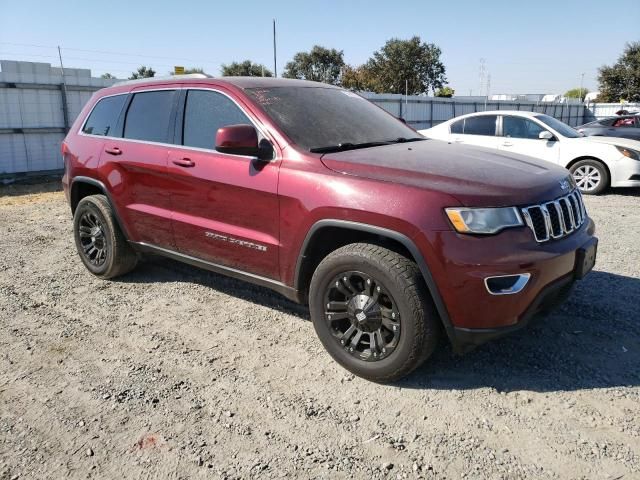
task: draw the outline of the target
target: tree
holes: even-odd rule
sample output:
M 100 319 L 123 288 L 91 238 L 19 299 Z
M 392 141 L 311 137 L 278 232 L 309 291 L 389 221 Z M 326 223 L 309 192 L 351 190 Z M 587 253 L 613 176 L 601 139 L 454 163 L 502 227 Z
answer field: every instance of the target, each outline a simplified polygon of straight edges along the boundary
M 295 54 L 292 60 L 285 65 L 285 69 L 283 77 L 287 78 L 302 79 L 327 83 L 335 85 L 339 85 L 341 81 L 341 73 L 345 63 L 343 57 L 343 51 L 339 51 L 335 49 L 328 49 L 317 45 L 312 48 L 310 52 L 299 52 Z
M 368 70 L 378 79 L 376 93 L 405 93 L 405 87 L 408 87 L 408 94 L 428 93 L 442 87 L 447 83 L 444 66 L 440 59 L 441 51 L 436 45 L 423 42 L 417 35 L 408 40 L 393 38 L 387 41 L 385 45 L 378 51 L 374 52 L 373 56 L 366 64 Z
M 356 91 L 379 91 L 377 79 L 365 65 L 356 66 L 346 65 L 343 68 L 341 78 L 341 86 L 348 89 Z
M 113 75 L 107 72 L 107 73 L 102 74 L 101 77 L 103 79 L 113 79 L 117 78 Z
M 188 67 L 190 68 L 185 68 L 183 74 L 194 74 L 196 73 L 205 74 L 204 70 L 200 67 Z M 168 75 L 175 75 L 175 69 L 173 70 L 168 72 Z
M 262 64 L 254 63 L 250 60 L 246 60 L 240 63 L 236 62 L 227 65 L 223 63 L 221 70 L 222 76 L 259 76 L 272 77 L 273 73 Z
M 569 90 L 563 95 L 567 98 L 574 98 L 579 99 L 583 101 L 588 92 L 588 88 L 574 88 Z
M 598 79 L 600 87 L 598 101 L 607 102 L 618 102 L 623 99 L 629 102 L 640 102 L 640 42 L 627 43 L 623 53 L 615 64 L 611 66 L 604 66 L 599 69 Z
M 137 79 L 154 77 L 156 72 L 151 68 L 146 66 L 142 66 L 137 69 L 137 71 L 133 72 L 129 79 Z
M 444 86 L 435 91 L 435 97 L 439 97 L 450 98 L 455 94 L 455 90 L 452 88 L 445 86 Z

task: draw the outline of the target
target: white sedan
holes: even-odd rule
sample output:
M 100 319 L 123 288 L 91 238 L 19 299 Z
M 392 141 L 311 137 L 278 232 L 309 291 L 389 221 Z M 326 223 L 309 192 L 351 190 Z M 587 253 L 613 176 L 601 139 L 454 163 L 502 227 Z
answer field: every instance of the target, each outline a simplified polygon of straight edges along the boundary
M 581 191 L 587 194 L 597 194 L 603 192 L 608 186 L 619 187 L 640 187 L 640 141 L 609 137 L 585 137 L 564 123 L 550 116 L 536 112 L 514 111 L 503 110 L 468 114 L 454 118 L 429 129 L 418 131 L 428 138 L 456 143 L 460 143 L 521 154 L 549 161 L 569 169 Z

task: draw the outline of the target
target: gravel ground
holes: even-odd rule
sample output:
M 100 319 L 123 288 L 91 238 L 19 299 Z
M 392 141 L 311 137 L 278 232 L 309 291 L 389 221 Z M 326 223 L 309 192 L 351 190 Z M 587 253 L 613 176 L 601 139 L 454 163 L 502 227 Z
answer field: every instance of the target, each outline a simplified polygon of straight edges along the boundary
M 640 471 L 640 191 L 618 191 L 586 201 L 601 242 L 597 266 L 561 309 L 513 336 L 488 344 L 460 358 L 446 347 L 414 374 L 396 385 L 381 386 L 354 377 L 333 362 L 316 339 L 306 311 L 270 291 L 162 259 L 147 259 L 136 271 L 117 281 L 101 281 L 91 276 L 78 259 L 72 241 L 70 214 L 62 192 L 36 187 L 0 187 L 0 478 L 336 478 L 462 478 L 475 479 L 548 478 L 639 479 Z

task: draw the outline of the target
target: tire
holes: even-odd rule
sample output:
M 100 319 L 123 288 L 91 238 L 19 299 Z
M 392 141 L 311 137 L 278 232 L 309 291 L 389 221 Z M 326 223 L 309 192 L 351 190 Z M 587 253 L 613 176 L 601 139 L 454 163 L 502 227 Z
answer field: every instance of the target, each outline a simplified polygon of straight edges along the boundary
M 580 190 L 584 194 L 598 195 L 605 191 L 609 184 L 610 180 L 608 171 L 604 164 L 598 160 L 592 159 L 586 159 L 577 162 L 571 166 L 570 171 Z
M 104 279 L 109 279 L 125 274 L 134 269 L 137 263 L 137 256 L 126 240 L 115 219 L 111 205 L 105 195 L 93 195 L 82 198 L 75 210 L 73 221 L 75 243 L 79 255 L 86 268 L 97 277 Z
M 317 334 L 328 353 L 342 366 L 354 374 L 369 380 L 381 383 L 393 382 L 405 376 L 422 364 L 433 352 L 439 341 L 441 325 L 433 303 L 417 265 L 402 255 L 377 245 L 358 243 L 339 248 L 323 259 L 313 274 L 310 287 L 309 302 L 311 317 Z

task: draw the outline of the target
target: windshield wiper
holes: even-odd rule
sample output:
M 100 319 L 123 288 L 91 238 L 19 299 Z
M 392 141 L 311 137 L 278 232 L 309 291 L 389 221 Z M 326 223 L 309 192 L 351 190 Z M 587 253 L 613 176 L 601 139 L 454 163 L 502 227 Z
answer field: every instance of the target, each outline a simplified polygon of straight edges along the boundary
M 419 137 L 406 138 L 404 137 L 400 137 L 393 140 L 385 140 L 360 143 L 356 143 L 346 142 L 335 145 L 320 147 L 316 147 L 310 148 L 310 152 L 315 153 L 328 153 L 344 151 L 365 148 L 387 145 L 398 143 L 412 142 L 417 141 L 426 140 L 425 138 Z
M 310 148 L 310 152 L 315 153 L 327 153 L 343 151 L 357 149 L 362 148 L 366 148 L 385 145 L 387 145 L 390 143 L 386 141 L 377 141 L 375 142 L 355 143 L 347 142 L 329 146 L 317 147 Z

